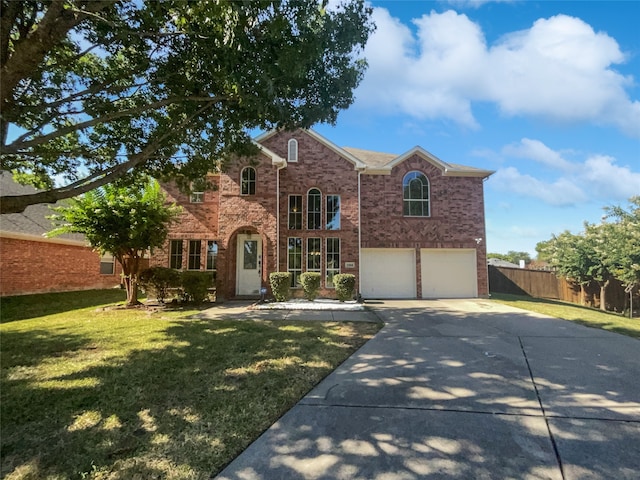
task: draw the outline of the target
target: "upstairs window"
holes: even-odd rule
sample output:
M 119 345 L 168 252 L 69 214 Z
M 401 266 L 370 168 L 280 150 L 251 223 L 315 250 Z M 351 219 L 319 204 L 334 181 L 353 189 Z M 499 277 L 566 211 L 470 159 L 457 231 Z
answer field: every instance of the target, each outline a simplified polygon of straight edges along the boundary
M 417 217 L 430 217 L 430 201 L 429 182 L 427 178 L 423 173 L 417 171 L 413 171 L 406 174 L 403 180 L 403 212 L 404 216 Z
M 252 167 L 245 167 L 241 173 L 241 195 L 255 195 L 256 185 L 256 170 Z
M 191 193 L 190 194 L 190 203 L 202 203 L 204 200 L 204 192 L 206 185 L 206 180 L 199 180 L 191 183 L 190 188 Z
M 290 139 L 288 142 L 288 162 L 298 162 L 298 143 L 296 139 Z
M 302 229 L 302 220 L 303 216 L 302 207 L 302 195 L 290 195 L 289 198 L 288 223 L 288 229 L 293 230 Z
M 327 195 L 326 200 L 326 230 L 340 230 L 340 195 Z
M 322 228 L 321 212 L 322 196 L 320 190 L 314 188 L 308 191 L 307 210 L 307 228 L 310 230 L 316 230 Z

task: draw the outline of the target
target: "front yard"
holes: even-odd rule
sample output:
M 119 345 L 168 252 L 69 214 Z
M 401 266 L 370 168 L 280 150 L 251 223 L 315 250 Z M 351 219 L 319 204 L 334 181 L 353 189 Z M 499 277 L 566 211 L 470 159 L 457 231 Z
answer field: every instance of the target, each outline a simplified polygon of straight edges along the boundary
M 125 299 L 122 291 L 97 291 L 66 294 L 37 295 L 2 299 L 1 352 L 1 477 L 9 479 L 64 479 L 79 478 L 102 479 L 207 479 L 221 469 L 300 398 L 380 328 L 377 324 L 201 320 L 188 318 L 198 310 L 166 311 L 150 314 L 142 310 L 121 310 L 97 308 Z

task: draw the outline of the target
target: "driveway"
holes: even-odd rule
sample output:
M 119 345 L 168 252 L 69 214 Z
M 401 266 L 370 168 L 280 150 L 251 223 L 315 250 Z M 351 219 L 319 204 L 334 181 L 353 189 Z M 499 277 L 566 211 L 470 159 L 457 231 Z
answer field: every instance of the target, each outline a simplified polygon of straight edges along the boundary
M 383 301 L 371 306 L 386 325 L 378 335 L 342 364 L 237 458 L 216 478 L 239 480 L 296 479 L 354 479 L 397 480 L 431 478 L 488 479 L 639 479 L 640 472 L 640 341 L 483 300 Z

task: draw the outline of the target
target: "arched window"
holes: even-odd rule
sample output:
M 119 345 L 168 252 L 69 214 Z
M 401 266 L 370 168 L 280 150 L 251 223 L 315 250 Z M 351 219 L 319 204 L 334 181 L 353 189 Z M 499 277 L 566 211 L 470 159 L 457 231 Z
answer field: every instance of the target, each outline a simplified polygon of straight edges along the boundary
M 412 171 L 405 175 L 403 181 L 403 212 L 404 216 L 421 217 L 426 217 L 430 216 L 430 199 L 429 182 L 427 178 L 423 173 L 416 171 Z
M 296 139 L 290 139 L 288 142 L 288 162 L 297 162 L 298 160 L 298 143 Z
M 321 212 L 322 196 L 320 190 L 313 188 L 308 191 L 307 208 L 307 229 L 311 230 L 320 229 L 322 228 L 322 217 Z
M 256 183 L 256 170 L 252 167 L 245 167 L 241 173 L 241 195 L 255 195 Z

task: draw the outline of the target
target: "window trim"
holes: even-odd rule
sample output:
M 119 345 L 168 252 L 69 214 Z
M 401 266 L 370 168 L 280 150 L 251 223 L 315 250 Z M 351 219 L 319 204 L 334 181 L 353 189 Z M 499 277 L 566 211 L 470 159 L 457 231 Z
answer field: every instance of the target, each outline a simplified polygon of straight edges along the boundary
M 326 207 L 325 210 L 326 213 L 325 218 L 325 226 L 326 230 L 331 231 L 337 231 L 341 229 L 341 209 L 342 205 L 341 196 L 338 194 L 327 194 L 325 200 Z M 328 216 L 330 212 L 328 202 L 329 204 L 329 197 L 338 197 L 338 207 L 337 212 L 334 212 L 334 219 L 337 215 L 337 228 L 330 228 L 330 224 Z
M 288 237 L 287 242 L 287 272 L 291 273 L 291 280 L 290 287 L 295 289 L 302 288 L 302 286 L 299 281 L 300 276 L 304 270 L 303 268 L 304 250 L 304 243 L 302 237 Z M 292 258 L 291 243 L 294 241 L 298 240 L 300 248 L 299 257 L 299 268 L 292 268 L 291 265 Z M 299 255 L 296 252 L 295 255 Z M 295 274 L 297 271 L 297 275 Z
M 115 259 L 114 255 L 109 252 L 105 252 L 105 253 L 101 255 L 100 260 L 99 271 L 100 275 L 115 275 Z M 103 271 L 103 266 L 105 267 L 110 266 L 110 272 Z
M 304 216 L 304 208 L 303 195 L 295 194 L 290 194 L 288 197 L 287 212 L 288 210 L 287 221 L 287 225 L 289 230 L 302 230 L 304 225 L 303 226 Z M 292 198 L 294 198 L 297 197 L 300 199 L 299 210 L 293 211 L 291 209 L 291 204 Z M 297 222 L 292 223 L 292 215 L 295 215 L 295 219 L 299 218 L 299 227 L 296 227 Z
M 430 182 L 426 174 L 420 171 L 413 170 L 406 173 L 403 177 L 402 185 L 403 199 L 402 211 L 404 217 L 415 218 L 426 218 L 431 217 L 431 193 Z M 410 186 L 411 182 L 416 181 L 418 179 L 422 185 L 422 199 L 406 198 L 405 189 Z M 408 203 L 410 206 L 412 202 L 421 202 L 423 215 L 410 215 L 411 208 L 409 205 L 408 212 L 404 209 Z M 419 179 L 420 175 L 426 180 L 426 184 Z M 426 188 L 426 199 L 424 194 L 425 186 Z M 411 176 L 414 178 L 407 178 Z M 425 210 L 425 204 L 426 206 L 426 213 Z M 411 191 L 409 188 L 409 194 Z
M 291 163 L 297 163 L 298 161 L 298 142 L 296 139 L 292 138 L 288 140 L 287 149 L 287 161 Z
M 183 256 L 183 239 L 171 239 L 169 243 L 169 267 L 178 270 L 182 270 Z M 174 252 L 174 245 L 179 246 L 179 252 Z M 176 261 L 174 264 L 174 259 Z
M 193 204 L 199 204 L 204 202 L 204 194 L 205 188 L 199 189 L 197 191 L 193 191 L 194 187 L 202 187 L 206 184 L 206 180 L 200 180 L 198 181 L 192 181 L 190 184 L 190 189 L 189 202 Z
M 251 166 L 247 166 L 241 170 L 240 179 L 240 194 L 244 196 L 256 195 L 257 173 L 255 168 Z M 249 178 L 245 180 L 244 176 L 246 171 L 248 173 L 252 171 L 253 173 L 253 179 Z M 248 187 L 245 189 L 245 185 Z
M 202 241 L 199 239 L 189 239 L 188 243 L 187 266 L 187 270 L 198 271 L 196 270 L 201 270 L 202 250 Z M 192 249 L 192 248 L 197 242 L 197 247 Z
M 321 230 L 323 225 L 322 218 L 322 193 L 320 189 L 316 187 L 308 189 L 307 196 L 307 230 Z M 311 210 L 311 200 L 312 196 L 317 198 L 317 203 L 319 210 Z M 314 227 L 312 228 L 310 219 L 312 215 L 317 216 L 317 221 L 314 221 Z M 318 193 L 310 193 L 315 190 Z
M 305 265 L 305 272 L 313 272 L 322 273 L 322 237 L 307 237 L 306 240 Z M 317 268 L 310 267 L 311 254 L 316 252 L 311 248 L 310 243 L 312 241 L 317 241 L 318 248 L 317 252 L 319 257 L 319 264 Z
M 219 249 L 218 240 L 207 240 L 207 246 L 206 257 L 205 270 L 215 272 L 217 271 L 217 258 Z M 210 254 L 210 245 L 215 245 L 215 248 L 213 254 Z M 210 269 L 210 259 L 212 259 L 211 263 L 212 267 Z
M 325 288 L 330 289 L 336 289 L 332 282 L 329 281 L 329 272 L 333 272 L 332 278 L 337 274 L 341 273 L 341 244 L 340 237 L 327 237 L 325 240 Z M 337 255 L 337 268 L 329 268 L 329 255 Z M 337 240 L 338 249 L 337 253 L 329 250 L 329 240 Z

